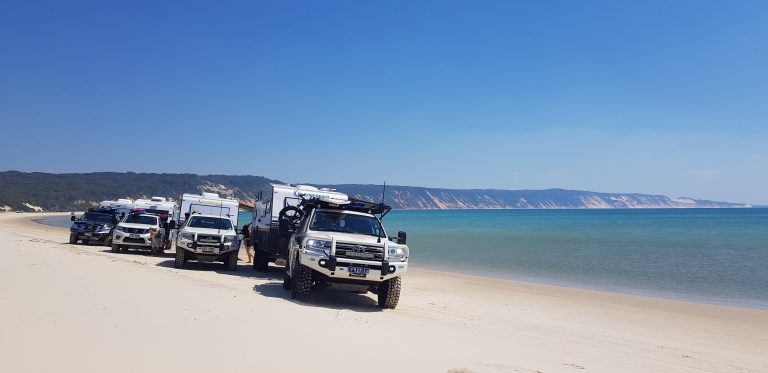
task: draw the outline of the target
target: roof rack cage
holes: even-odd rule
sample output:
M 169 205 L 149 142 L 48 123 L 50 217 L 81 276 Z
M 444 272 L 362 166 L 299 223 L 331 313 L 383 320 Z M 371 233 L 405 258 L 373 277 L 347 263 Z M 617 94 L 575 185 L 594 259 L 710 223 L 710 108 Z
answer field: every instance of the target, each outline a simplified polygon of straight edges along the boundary
M 90 212 L 106 214 L 110 214 L 114 215 L 118 214 L 117 210 L 115 209 L 110 208 L 106 207 L 101 207 L 97 208 L 88 208 L 87 211 Z
M 328 207 L 367 213 L 377 215 L 379 215 L 382 219 L 392 208 L 382 203 L 376 203 L 364 200 L 356 199 L 353 198 L 349 199 L 349 203 L 343 204 L 338 204 L 320 199 L 316 198 L 303 199 L 302 205 L 306 208 L 310 209 L 317 208 L 326 208 Z

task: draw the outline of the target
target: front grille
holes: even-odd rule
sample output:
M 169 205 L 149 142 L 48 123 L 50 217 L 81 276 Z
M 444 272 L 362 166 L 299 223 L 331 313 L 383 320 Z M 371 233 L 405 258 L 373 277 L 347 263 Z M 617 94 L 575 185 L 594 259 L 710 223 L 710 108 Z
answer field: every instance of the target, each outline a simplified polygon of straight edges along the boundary
M 337 267 L 350 267 L 348 266 L 363 267 L 368 268 L 372 270 L 376 270 L 381 271 L 381 265 L 358 264 L 353 264 L 342 262 L 337 262 Z
M 143 239 L 139 238 L 129 238 L 127 237 L 123 239 L 123 242 L 128 243 L 135 243 L 144 244 L 147 242 Z
M 344 243 L 336 243 L 336 257 L 352 259 L 381 261 L 384 257 L 384 251 L 382 247 L 365 245 L 359 245 Z
M 197 239 L 198 244 L 208 244 L 206 245 L 219 244 L 220 242 L 220 236 L 214 235 L 202 235 L 198 234 Z
M 149 231 L 147 229 L 137 228 L 123 228 L 123 230 L 125 233 L 136 234 L 145 234 Z

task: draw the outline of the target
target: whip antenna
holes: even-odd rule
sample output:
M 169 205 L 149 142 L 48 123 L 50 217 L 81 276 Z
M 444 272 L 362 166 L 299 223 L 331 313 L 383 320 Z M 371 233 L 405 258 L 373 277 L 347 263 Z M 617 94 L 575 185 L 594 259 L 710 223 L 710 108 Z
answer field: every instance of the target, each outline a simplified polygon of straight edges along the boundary
M 384 181 L 383 186 L 381 202 L 382 206 L 384 203 L 386 187 L 386 181 Z

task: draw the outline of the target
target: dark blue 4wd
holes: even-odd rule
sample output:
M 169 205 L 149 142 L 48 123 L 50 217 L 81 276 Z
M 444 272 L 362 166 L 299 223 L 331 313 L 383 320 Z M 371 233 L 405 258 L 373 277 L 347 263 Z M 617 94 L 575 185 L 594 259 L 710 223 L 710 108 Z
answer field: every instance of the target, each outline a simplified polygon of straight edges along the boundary
M 111 244 L 112 230 L 118 222 L 118 216 L 117 212 L 107 209 L 89 209 L 79 218 L 71 217 L 73 222 L 70 228 L 70 233 L 69 244 L 76 244 L 81 241 L 84 245 L 93 240 L 96 240 L 103 244 L 107 245 Z

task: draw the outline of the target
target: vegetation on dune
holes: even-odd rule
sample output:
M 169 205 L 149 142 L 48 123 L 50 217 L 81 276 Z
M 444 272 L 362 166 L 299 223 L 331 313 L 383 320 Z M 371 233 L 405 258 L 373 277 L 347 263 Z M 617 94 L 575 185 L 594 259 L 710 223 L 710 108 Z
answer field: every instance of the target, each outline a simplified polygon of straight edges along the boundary
M 99 201 L 123 198 L 147 198 L 153 196 L 179 198 L 184 193 L 215 192 L 223 196 L 233 197 L 250 204 L 260 192 L 268 190 L 269 184 L 282 182 L 259 176 L 247 176 L 102 172 L 59 174 L 8 171 L 0 173 L 0 207 L 8 206 L 15 210 L 33 211 L 30 206 L 39 206 L 48 211 L 65 211 L 80 210 L 97 205 Z M 464 190 L 398 186 L 387 186 L 385 202 L 397 209 L 414 209 L 519 208 L 523 209 L 540 208 L 548 209 L 565 208 L 656 208 L 679 207 L 743 207 L 743 204 L 697 200 L 685 198 L 674 199 L 661 195 L 614 193 L 604 193 L 558 189 L 540 190 Z M 339 185 L 323 185 L 362 199 L 377 201 L 381 199 L 382 185 L 343 184 Z

